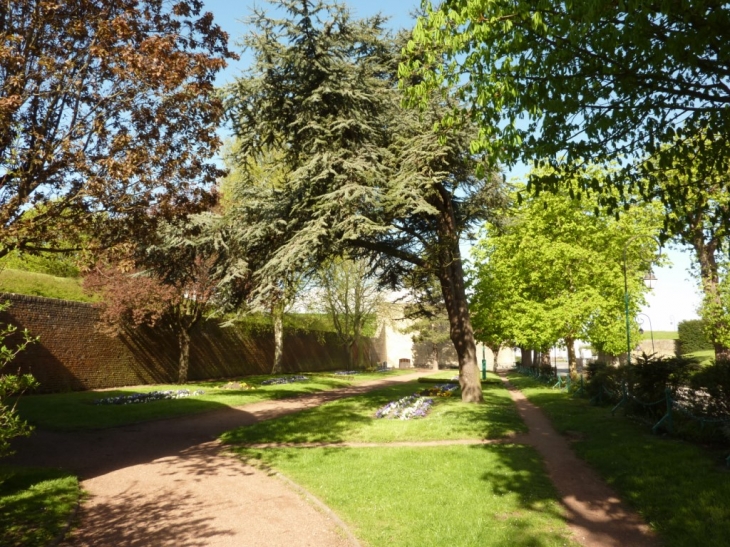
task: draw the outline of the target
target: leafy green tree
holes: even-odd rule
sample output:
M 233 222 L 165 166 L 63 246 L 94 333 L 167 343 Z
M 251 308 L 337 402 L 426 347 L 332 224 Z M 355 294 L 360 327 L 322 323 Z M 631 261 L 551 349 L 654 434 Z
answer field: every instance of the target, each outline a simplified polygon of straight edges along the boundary
M 664 147 L 678 146 L 683 148 L 692 165 L 690 169 L 677 168 L 655 172 L 650 180 L 657 194 L 661 195 L 665 211 L 665 230 L 677 242 L 692 247 L 697 267 L 696 272 L 704 297 L 700 312 L 703 317 L 709 339 L 713 342 L 716 359 L 730 359 L 730 309 L 727 298 L 727 263 L 730 258 L 730 247 L 728 243 L 728 224 L 727 219 L 730 214 L 730 196 L 727 190 L 728 172 L 702 168 L 702 158 L 705 148 L 709 147 L 707 135 L 703 132 L 700 136 L 687 142 L 675 142 Z M 680 202 L 668 197 L 680 193 L 684 196 Z M 726 142 L 725 138 L 715 137 L 715 140 Z
M 633 208 L 618 219 L 594 215 L 589 201 L 571 199 L 568 195 L 542 194 L 514 206 L 513 219 L 499 230 L 488 225 L 485 236 L 475 248 L 474 296 L 472 302 L 476 329 L 495 339 L 509 340 L 522 347 L 533 348 L 547 354 L 550 347 L 559 342 L 567 346 L 570 372 L 576 372 L 575 340 L 583 339 L 614 354 L 626 345 L 613 346 L 621 339 L 606 334 L 620 332 L 624 314 L 624 285 L 622 268 L 625 253 L 628 276 L 631 316 L 639 311 L 646 289 L 641 279 L 655 259 L 657 243 L 654 237 L 660 226 L 658 207 Z
M 531 174 L 530 183 L 539 188 L 556 188 L 562 181 L 560 169 L 582 172 L 580 186 L 598 191 L 603 186 L 641 190 L 651 198 L 655 189 L 645 184 L 656 171 L 675 169 L 688 176 L 692 171 L 726 173 L 730 165 L 730 148 L 725 137 L 730 133 L 730 77 L 726 61 L 730 56 L 730 5 L 712 0 L 685 2 L 631 0 L 616 2 L 594 0 L 534 2 L 530 1 L 446 0 L 434 8 L 428 3 L 425 16 L 419 19 L 409 44 L 410 60 L 401 66 L 401 75 L 409 84 L 412 99 L 428 102 L 432 90 L 448 85 L 458 85 L 469 115 L 480 123 L 480 137 L 474 146 L 489 151 L 491 159 L 508 163 L 544 161 L 554 169 Z M 624 167 L 605 178 L 591 176 L 582 161 L 624 162 Z M 624 195 L 608 191 L 601 198 L 602 205 L 616 209 Z M 677 186 L 667 189 L 664 198 L 682 204 L 687 194 Z M 709 138 L 700 151 L 691 142 L 703 131 Z M 661 147 L 673 141 L 681 146 Z
M 484 157 L 468 150 L 476 132 L 469 123 L 455 124 L 437 134 L 431 129 L 457 102 L 452 96 L 434 97 L 422 114 L 403 109 L 395 75 L 401 48 L 382 31 L 382 17 L 354 21 L 343 6 L 314 3 L 307 0 L 283 0 L 277 3 L 288 16 L 276 20 L 257 10 L 251 20 L 253 31 L 246 36 L 245 43 L 256 59 L 251 71 L 228 89 L 228 105 L 232 125 L 239 143 L 237 157 L 242 175 L 253 182 L 255 160 L 272 149 L 281 150 L 287 175 L 284 187 L 253 192 L 238 211 L 237 240 L 261 259 L 256 270 L 258 295 L 265 295 L 286 272 L 311 271 L 333 255 L 368 259 L 383 283 L 397 288 L 416 269 L 438 279 L 450 324 L 450 334 L 459 358 L 463 400 L 477 402 L 482 400 L 472 328 L 469 316 L 459 242 L 470 229 L 489 214 L 491 203 L 501 200 L 500 179 L 486 169 Z
M 368 323 L 374 323 L 379 308 L 383 301 L 382 294 L 376 280 L 371 273 L 369 264 L 365 259 L 353 260 L 336 258 L 329 260 L 322 268 L 317 275 L 321 309 L 330 316 L 339 340 L 348 351 L 348 369 L 354 369 L 363 365 L 363 336 Z
M 235 158 L 240 148 L 240 143 L 234 140 L 228 146 L 224 155 L 224 160 L 229 172 L 220 184 L 222 211 L 225 221 L 233 226 L 239 225 L 242 217 L 251 219 L 259 212 L 255 210 L 259 205 L 262 195 L 271 199 L 272 193 L 281 192 L 289 175 L 281 152 L 273 149 L 268 149 L 255 159 L 250 159 L 244 169 L 238 165 Z M 274 356 L 271 374 L 281 373 L 283 369 L 284 333 L 284 314 L 294 303 L 298 295 L 314 272 L 303 270 L 289 269 L 280 273 L 278 279 L 268 281 L 266 291 L 259 291 L 253 300 L 245 303 L 246 311 L 261 310 L 270 314 L 272 320 L 274 339 Z M 231 254 L 238 259 L 229 265 L 230 271 L 247 278 L 261 266 L 270 246 L 276 244 L 276 229 L 268 231 L 265 237 L 262 232 L 258 232 L 259 239 L 246 240 L 244 246 Z M 236 241 L 228 242 L 236 248 Z M 267 229 L 264 225 L 256 229 Z M 233 232 L 241 231 L 234 228 Z
M 0 328 L 0 458 L 12 453 L 9 440 L 19 436 L 28 436 L 33 429 L 18 416 L 16 409 L 18 398 L 21 394 L 37 385 L 37 381 L 29 374 L 14 374 L 9 372 L 9 365 L 18 353 L 24 350 L 27 345 L 37 340 L 26 329 L 21 333 L 22 339 L 11 347 L 5 344 L 7 338 L 17 333 L 17 327 L 10 324 L 3 324 Z M 9 302 L 0 304 L 0 312 L 6 311 L 9 306 Z M 10 397 L 15 397 L 14 403 L 9 401 Z
M 223 115 L 222 104 L 212 85 L 216 75 L 234 55 L 227 50 L 227 35 L 213 22 L 211 13 L 203 13 L 200 0 L 123 0 L 108 2 L 93 0 L 65 0 L 59 3 L 42 0 L 5 1 L 0 9 L 0 225 L 0 257 L 14 250 L 35 253 L 77 249 L 74 234 L 94 234 L 102 247 L 133 239 L 146 231 L 153 232 L 155 221 L 205 206 L 212 200 L 207 190 L 221 173 L 211 160 L 220 143 L 216 132 Z M 26 215 L 30 207 L 39 213 Z

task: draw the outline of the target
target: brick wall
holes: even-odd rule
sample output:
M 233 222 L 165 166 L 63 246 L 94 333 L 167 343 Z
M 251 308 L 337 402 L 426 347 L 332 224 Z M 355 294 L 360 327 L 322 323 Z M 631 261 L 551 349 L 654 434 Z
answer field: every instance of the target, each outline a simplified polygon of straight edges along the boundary
M 0 315 L 0 323 L 11 323 L 41 338 L 39 342 L 31 345 L 6 367 L 6 371 L 31 372 L 41 384 L 41 392 L 93 389 L 143 384 L 173 382 L 176 378 L 178 351 L 175 334 L 162 328 L 143 328 L 131 330 L 117 336 L 111 336 L 98 329 L 99 310 L 90 304 L 12 294 L 0 294 L 0 301 L 11 301 L 11 307 Z M 273 361 L 274 345 L 271 331 L 252 331 L 237 327 L 223 328 L 215 321 L 205 321 L 196 326 L 191 334 L 189 380 L 234 377 L 268 372 Z M 330 333 L 285 333 L 283 370 L 290 372 L 342 369 L 346 362 L 346 355 Z M 17 334 L 8 338 L 7 345 L 12 347 L 20 338 Z

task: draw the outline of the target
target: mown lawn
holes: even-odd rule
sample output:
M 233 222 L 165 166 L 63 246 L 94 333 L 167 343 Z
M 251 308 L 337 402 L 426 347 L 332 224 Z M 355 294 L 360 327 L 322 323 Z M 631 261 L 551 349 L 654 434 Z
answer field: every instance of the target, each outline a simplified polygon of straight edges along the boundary
M 395 386 L 229 432 L 222 437 L 244 459 L 254 461 L 282 473 L 310 491 L 336 512 L 365 545 L 389 547 L 458 545 L 465 547 L 528 546 L 532 547 L 573 546 L 556 493 L 536 452 L 529 447 L 511 444 L 485 445 L 391 446 L 392 442 L 497 438 L 526 429 L 502 383 L 493 380 L 483 386 L 486 405 L 465 405 L 457 398 L 438 398 L 428 417 L 411 420 L 376 419 L 373 414 L 381 405 L 429 386 L 418 383 Z M 256 448 L 237 443 L 298 443 L 303 442 L 348 442 L 379 443 L 372 447 Z
M 308 381 L 279 385 L 260 385 L 272 376 L 252 376 L 235 380 L 249 385 L 254 389 L 244 390 L 221 389 L 229 380 L 206 381 L 181 385 L 154 385 L 104 390 L 23 396 L 18 403 L 18 410 L 21 417 L 38 428 L 67 431 L 106 428 L 159 419 L 176 417 L 209 411 L 224 407 L 239 406 L 265 400 L 280 399 L 343 387 L 368 380 L 388 378 L 412 371 L 394 371 L 386 373 L 366 373 L 349 376 L 336 376 L 332 374 L 307 374 Z M 136 404 L 94 404 L 99 399 L 156 391 L 176 390 L 204 391 L 203 395 L 171 400 L 161 400 Z
M 63 531 L 78 502 L 80 492 L 77 478 L 68 473 L 58 470 L 0 466 L 0 544 L 4 547 L 42 547 L 47 545 Z
M 509 378 L 535 404 L 547 413 L 556 428 L 563 433 L 570 432 L 571 438 L 578 439 L 572 445 L 577 454 L 597 470 L 606 481 L 616 489 L 621 497 L 633 506 L 658 533 L 666 547 L 685 547 L 730 545 L 730 471 L 725 465 L 726 450 L 705 448 L 665 436 L 651 435 L 650 427 L 621 415 L 611 416 L 609 408 L 591 406 L 586 400 L 573 398 L 526 377 L 515 374 Z
M 68 300 L 86 302 L 94 302 L 95 298 L 85 293 L 81 284 L 81 278 L 58 277 L 46 274 L 5 268 L 0 271 L 0 292 L 21 294 Z

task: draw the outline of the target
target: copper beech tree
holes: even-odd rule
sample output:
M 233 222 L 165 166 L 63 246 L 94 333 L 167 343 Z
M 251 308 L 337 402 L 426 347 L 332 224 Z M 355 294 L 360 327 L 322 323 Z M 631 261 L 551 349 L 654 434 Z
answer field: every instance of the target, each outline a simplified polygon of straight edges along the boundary
M 227 35 L 214 23 L 211 13 L 203 13 L 200 0 L 116 0 L 112 2 L 101 0 L 0 0 L 0 225 L 0 258 L 11 251 L 66 250 L 73 245 L 73 233 L 94 234 L 101 245 L 108 246 L 150 230 L 157 220 L 206 205 L 210 198 L 207 188 L 221 174 L 210 159 L 221 144 L 215 132 L 223 113 L 213 88 L 214 77 L 234 55 L 227 50 Z M 150 209 L 160 214 L 150 217 Z
M 131 247 L 125 252 L 116 249 L 113 258 L 97 265 L 84 279 L 84 289 L 103 297 L 101 319 L 110 333 L 118 333 L 144 325 L 166 329 L 174 333 L 178 340 L 179 354 L 178 383 L 187 382 L 189 365 L 190 333 L 212 306 L 214 298 L 231 302 L 248 286 L 243 278 L 228 276 L 223 265 L 226 259 L 226 248 L 217 218 L 211 214 L 201 214 L 186 220 L 161 225 L 150 245 Z

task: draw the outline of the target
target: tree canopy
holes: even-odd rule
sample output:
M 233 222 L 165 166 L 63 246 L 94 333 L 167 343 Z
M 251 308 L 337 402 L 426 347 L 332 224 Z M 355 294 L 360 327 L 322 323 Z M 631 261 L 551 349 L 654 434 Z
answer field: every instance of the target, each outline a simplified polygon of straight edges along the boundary
M 299 0 L 277 2 L 288 16 L 277 20 L 258 10 L 250 20 L 252 30 L 243 40 L 256 59 L 251 70 L 228 89 L 227 104 L 238 143 L 237 156 L 242 176 L 249 177 L 251 191 L 237 211 L 237 240 L 261 259 L 257 273 L 259 293 L 266 293 L 287 271 L 312 269 L 333 255 L 367 259 L 383 284 L 400 287 L 407 276 L 429 274 L 438 279 L 450 320 L 451 338 L 459 355 L 464 399 L 474 401 L 482 400 L 458 241 L 489 214 L 491 203 L 501 200 L 501 179 L 487 169 L 483 154 L 470 154 L 469 145 L 476 132 L 469 123 L 454 125 L 437 134 L 431 128 L 446 113 L 449 100 L 433 100 L 423 113 L 403 109 L 396 79 L 400 45 L 382 30 L 382 17 L 354 21 L 344 7 Z M 255 190 L 253 160 L 273 150 L 281 151 L 286 177 L 282 184 Z
M 661 224 L 659 207 L 632 208 L 618 220 L 611 217 L 593 215 L 593 205 L 586 199 L 579 201 L 565 195 L 543 194 L 513 205 L 510 220 L 499 227 L 489 226 L 474 251 L 475 260 L 472 306 L 478 339 L 494 344 L 505 342 L 545 352 L 558 343 L 567 345 L 571 372 L 575 371 L 574 342 L 579 339 L 589 342 L 598 350 L 617 355 L 625 350 L 624 295 L 623 264 L 625 258 L 632 318 L 639 311 L 646 291 L 642 279 L 656 258 L 657 242 L 654 238 Z M 565 181 L 563 185 L 575 185 L 575 181 Z
M 730 134 L 730 39 L 730 5 L 713 0 L 687 2 L 630 0 L 618 2 L 594 0 L 532 2 L 528 1 L 446 0 L 436 7 L 429 5 L 425 15 L 420 18 L 408 46 L 410 58 L 400 69 L 412 100 L 426 102 L 434 89 L 457 84 L 468 109 L 456 112 L 452 119 L 467 115 L 479 123 L 480 135 L 473 147 L 490 151 L 490 158 L 508 163 L 542 161 L 553 169 L 532 174 L 530 182 L 534 187 L 553 189 L 560 185 L 560 170 L 584 171 L 579 185 L 598 191 L 607 185 L 619 188 L 619 193 L 605 192 L 598 205 L 616 208 L 636 190 L 663 200 L 682 202 L 687 188 L 676 186 L 662 190 L 652 183 L 655 172 L 672 168 L 686 174 L 693 169 L 727 172 L 730 165 L 730 153 L 725 136 Z M 623 167 L 605 179 L 592 177 L 583 170 L 587 162 L 623 162 Z M 699 150 L 691 141 L 702 131 L 709 137 Z
M 96 236 L 103 247 L 141 235 L 157 219 L 197 208 L 210 202 L 208 188 L 221 173 L 210 160 L 220 144 L 216 132 L 224 111 L 212 85 L 216 74 L 233 55 L 227 50 L 227 35 L 215 24 L 210 13 L 203 13 L 201 0 L 122 0 L 111 2 L 96 0 L 70 0 L 59 2 L 40 0 L 5 1 L 0 8 L 0 224 L 0 257 L 15 249 L 31 252 L 73 248 L 73 235 L 79 231 Z

